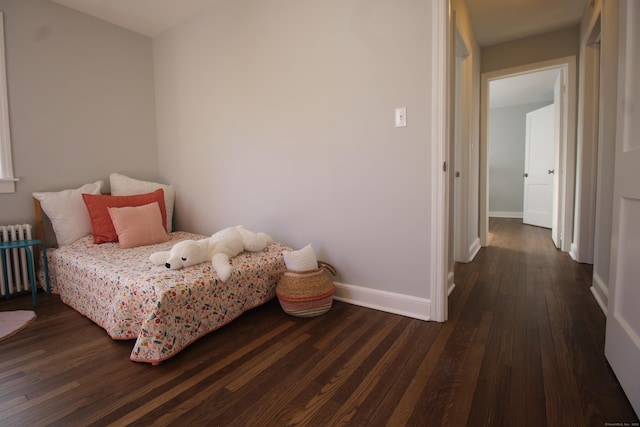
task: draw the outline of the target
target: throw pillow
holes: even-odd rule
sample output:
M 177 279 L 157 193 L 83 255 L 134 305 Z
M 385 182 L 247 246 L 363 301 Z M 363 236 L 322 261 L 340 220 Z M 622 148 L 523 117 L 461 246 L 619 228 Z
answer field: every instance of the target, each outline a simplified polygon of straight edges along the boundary
M 83 194 L 83 198 L 90 216 L 94 243 L 116 242 L 119 239 L 108 211 L 109 207 L 124 207 L 128 206 L 135 207 L 154 202 L 158 202 L 159 207 L 163 220 L 163 226 L 166 225 L 166 210 L 164 204 L 164 196 L 162 188 L 151 193 L 128 196 L 98 195 Z
M 151 203 L 135 207 L 109 207 L 108 211 L 112 221 L 118 237 L 119 246 L 122 248 L 129 248 L 166 242 L 169 238 L 163 224 L 161 211 L 158 202 Z
M 295 251 L 284 251 L 283 255 L 287 269 L 291 271 L 299 272 L 304 271 L 314 270 L 318 269 L 317 260 L 312 246 L 310 244 L 299 250 Z
M 31 195 L 40 202 L 42 209 L 50 220 L 59 246 L 69 245 L 78 239 L 91 233 L 91 222 L 89 214 L 83 201 L 82 194 L 100 194 L 103 185 L 103 181 L 97 181 L 94 183 L 86 184 L 77 189 L 72 189 L 55 192 L 35 192 Z

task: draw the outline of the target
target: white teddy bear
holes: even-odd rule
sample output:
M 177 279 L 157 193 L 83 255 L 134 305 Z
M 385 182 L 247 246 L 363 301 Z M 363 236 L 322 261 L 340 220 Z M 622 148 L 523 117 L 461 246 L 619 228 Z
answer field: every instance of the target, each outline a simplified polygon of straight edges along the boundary
M 218 231 L 209 238 L 198 240 L 185 240 L 174 245 L 171 250 L 153 253 L 150 257 L 151 262 L 156 265 L 164 265 L 171 269 L 178 269 L 201 263 L 210 260 L 220 280 L 225 283 L 231 275 L 232 269 L 229 259 L 245 251 L 257 252 L 265 249 L 272 240 L 270 236 L 262 232 L 256 233 L 250 231 L 241 226 L 235 226 Z

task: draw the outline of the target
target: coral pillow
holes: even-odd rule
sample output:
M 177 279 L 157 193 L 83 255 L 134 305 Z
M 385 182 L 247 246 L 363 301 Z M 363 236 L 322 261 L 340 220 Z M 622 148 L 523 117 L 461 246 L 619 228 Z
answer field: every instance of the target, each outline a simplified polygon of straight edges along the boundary
M 117 208 L 111 207 L 107 208 L 118 238 L 120 248 L 129 248 L 166 242 L 169 238 L 163 224 L 161 212 L 158 202 L 135 207 L 123 207 Z
M 158 203 L 162 218 L 162 224 L 166 231 L 166 212 L 164 200 L 164 193 L 161 188 L 151 193 L 126 196 L 97 195 L 83 194 L 83 198 L 88 210 L 91 221 L 93 239 L 96 244 L 101 243 L 118 241 L 118 236 L 115 229 L 108 211 L 109 207 L 134 207 L 156 202 Z

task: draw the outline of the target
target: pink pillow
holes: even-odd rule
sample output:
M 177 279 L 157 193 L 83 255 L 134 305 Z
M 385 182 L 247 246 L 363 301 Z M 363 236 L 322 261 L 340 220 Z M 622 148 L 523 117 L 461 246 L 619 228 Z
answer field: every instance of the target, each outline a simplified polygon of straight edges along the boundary
M 134 207 L 107 208 L 118 238 L 120 248 L 129 248 L 165 242 L 170 239 L 162 223 L 162 217 L 158 202 L 154 202 L 145 205 Z
M 151 193 L 126 196 L 98 195 L 86 194 L 82 194 L 86 206 L 91 220 L 93 240 L 95 244 L 118 241 L 118 236 L 115 229 L 108 211 L 109 207 L 134 207 L 156 202 L 158 203 L 162 218 L 162 224 L 166 231 L 166 211 L 164 199 L 164 192 L 161 188 Z

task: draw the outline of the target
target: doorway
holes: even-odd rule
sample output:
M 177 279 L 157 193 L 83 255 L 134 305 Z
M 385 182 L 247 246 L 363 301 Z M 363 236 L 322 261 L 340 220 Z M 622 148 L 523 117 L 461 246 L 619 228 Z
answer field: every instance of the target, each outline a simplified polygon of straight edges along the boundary
M 490 107 L 488 132 L 489 174 L 489 213 L 490 217 L 520 218 L 526 223 L 552 229 L 553 200 L 557 190 L 554 179 L 556 164 L 558 153 L 555 148 L 559 137 L 556 127 L 556 110 L 561 108 L 559 100 L 555 100 L 554 87 L 557 80 L 561 78 L 559 68 L 493 80 L 489 85 Z
M 575 158 L 575 146 L 567 141 L 575 141 L 576 81 L 576 58 L 573 56 L 482 74 L 481 79 L 483 98 L 481 102 L 481 150 L 480 173 L 480 238 L 482 246 L 489 245 L 489 215 L 522 215 L 522 203 L 519 210 L 514 209 L 490 213 L 490 158 L 492 154 L 489 145 L 492 103 L 494 107 L 505 101 L 500 98 L 502 93 L 512 94 L 524 87 L 521 79 L 541 80 L 544 75 L 548 82 L 548 101 L 538 100 L 538 107 L 552 103 L 554 98 L 558 98 L 556 115 L 559 122 L 555 152 L 555 167 L 547 169 L 552 176 L 553 184 L 557 191 L 553 199 L 553 239 L 557 246 L 564 251 L 569 251 L 571 243 L 571 233 L 573 229 L 573 206 Z M 503 180 L 499 182 L 518 188 L 524 199 L 524 159 L 518 166 L 520 170 L 518 179 Z M 507 90 L 491 90 L 505 85 Z

